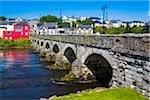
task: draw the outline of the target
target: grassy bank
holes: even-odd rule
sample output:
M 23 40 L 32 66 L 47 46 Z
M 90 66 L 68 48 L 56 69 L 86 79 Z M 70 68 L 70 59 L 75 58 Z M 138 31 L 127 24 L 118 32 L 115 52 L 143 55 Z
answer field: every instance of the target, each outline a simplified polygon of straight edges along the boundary
M 31 44 L 30 40 L 28 40 L 21 38 L 22 39 L 14 40 L 8 40 L 0 39 L 0 49 L 12 49 L 10 48 L 14 49 L 12 48 L 19 48 L 17 49 L 21 48 L 19 49 L 24 48 L 30 48 Z
M 66 96 L 58 97 L 54 97 L 47 99 L 50 100 L 150 100 L 150 99 L 146 99 L 145 97 L 140 94 L 135 90 L 128 88 L 112 88 L 114 89 L 98 90 L 94 89 L 90 90 L 87 90 L 79 93 L 66 95 Z

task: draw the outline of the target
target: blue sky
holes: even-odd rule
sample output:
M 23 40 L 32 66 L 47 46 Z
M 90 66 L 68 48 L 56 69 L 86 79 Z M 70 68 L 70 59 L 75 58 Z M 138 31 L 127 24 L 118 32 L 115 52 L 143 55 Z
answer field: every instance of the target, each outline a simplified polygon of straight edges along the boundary
M 18 0 L 14 1 L 12 0 L 6 1 L 8 0 L 0 0 L 0 16 L 13 17 L 18 17 L 25 18 L 29 19 L 38 18 L 41 16 L 50 14 L 53 15 L 59 16 L 59 10 L 62 9 L 62 15 L 73 16 L 71 15 L 78 16 L 88 16 L 86 17 L 102 16 L 102 12 L 101 7 L 102 5 L 107 4 L 108 6 L 107 13 L 108 11 L 108 19 L 120 19 L 126 21 L 136 20 L 147 21 L 149 20 L 148 11 L 149 13 L 149 1 L 143 0 L 134 0 L 130 1 L 128 0 L 124 1 L 114 0 L 110 1 L 106 0 L 82 0 L 75 0 L 71 1 L 67 0 L 66 1 L 62 0 L 57 0 L 53 1 L 51 0 L 47 1 L 33 0 L 26 0 L 28 1 Z

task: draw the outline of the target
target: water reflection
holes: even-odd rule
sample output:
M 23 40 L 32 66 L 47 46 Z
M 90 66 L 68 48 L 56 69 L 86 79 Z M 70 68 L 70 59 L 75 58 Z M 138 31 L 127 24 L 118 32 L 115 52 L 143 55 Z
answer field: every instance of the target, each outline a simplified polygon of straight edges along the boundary
M 11 50 L 0 51 L 0 100 L 35 100 L 40 98 L 41 97 L 49 97 L 53 95 L 61 95 L 66 94 L 72 92 L 76 92 L 76 91 L 91 87 L 96 87 L 93 85 L 86 84 L 82 85 L 75 84 L 69 85 L 58 85 L 51 83 L 51 81 L 50 80 L 59 78 L 60 77 L 64 75 L 65 75 L 66 72 L 62 71 L 52 71 L 48 69 L 45 68 L 46 65 L 47 64 L 40 61 L 36 54 L 31 51 L 26 49 L 27 50 L 15 50 L 11 51 Z

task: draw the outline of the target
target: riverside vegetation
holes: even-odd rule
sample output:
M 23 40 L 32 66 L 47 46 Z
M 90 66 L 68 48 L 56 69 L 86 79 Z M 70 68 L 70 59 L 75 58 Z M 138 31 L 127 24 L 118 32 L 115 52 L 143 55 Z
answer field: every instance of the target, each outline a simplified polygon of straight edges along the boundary
M 91 89 L 83 91 L 76 93 L 72 93 L 68 95 L 64 96 L 57 97 L 55 96 L 49 98 L 48 100 L 150 100 L 150 99 L 146 98 L 136 91 L 136 90 L 128 88 L 113 88 L 111 89 Z
M 18 49 L 30 48 L 31 46 L 31 41 L 26 39 L 21 38 L 17 40 L 8 40 L 0 39 L 0 49 L 15 49 L 13 48 Z

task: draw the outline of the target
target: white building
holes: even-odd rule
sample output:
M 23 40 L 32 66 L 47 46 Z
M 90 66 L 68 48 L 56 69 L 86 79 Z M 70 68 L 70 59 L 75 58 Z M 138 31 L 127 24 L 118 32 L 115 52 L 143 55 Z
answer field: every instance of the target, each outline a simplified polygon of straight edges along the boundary
M 81 16 L 78 18 L 78 20 L 83 21 L 87 20 L 87 17 Z
M 103 25 L 103 23 L 99 21 L 94 21 L 93 24 L 94 22 L 94 27 L 102 27 Z
M 145 23 L 140 21 L 131 21 L 133 22 L 129 22 L 129 25 L 131 28 L 135 26 L 137 27 L 141 26 L 145 26 Z
M 112 26 L 112 27 L 117 28 L 121 27 L 122 23 L 120 20 L 111 20 L 110 22 Z
M 79 19 L 73 16 L 72 17 L 64 16 L 63 16 L 62 19 L 63 22 L 69 22 L 67 23 L 75 22 Z
M 13 31 L 14 29 L 14 24 L 16 23 L 10 22 L 0 22 L 0 38 L 3 38 L 3 31 L 10 30 L 8 31 Z
M 34 34 L 36 33 L 37 27 L 37 26 L 39 22 L 38 20 L 32 20 L 27 22 L 29 23 L 29 24 L 31 28 L 31 33 Z
M 46 22 L 43 24 L 38 23 L 37 26 L 36 34 L 39 35 L 56 35 L 57 33 L 57 27 L 58 27 L 57 23 L 53 22 Z

